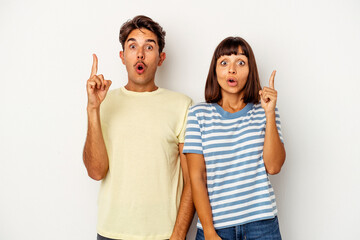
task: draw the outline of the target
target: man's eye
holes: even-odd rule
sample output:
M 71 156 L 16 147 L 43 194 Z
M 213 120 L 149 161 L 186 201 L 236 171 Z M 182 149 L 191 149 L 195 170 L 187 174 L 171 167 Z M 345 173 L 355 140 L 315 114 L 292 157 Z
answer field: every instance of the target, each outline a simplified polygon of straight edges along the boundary
M 246 64 L 245 63 L 244 61 L 239 61 L 238 64 L 242 66 Z
M 130 45 L 129 47 L 130 49 L 134 49 L 135 47 L 135 45 Z
M 148 50 L 152 50 L 154 48 L 150 45 L 145 48 Z
M 228 63 L 227 62 L 223 60 L 224 61 L 219 62 L 221 63 L 219 64 L 224 66 Z

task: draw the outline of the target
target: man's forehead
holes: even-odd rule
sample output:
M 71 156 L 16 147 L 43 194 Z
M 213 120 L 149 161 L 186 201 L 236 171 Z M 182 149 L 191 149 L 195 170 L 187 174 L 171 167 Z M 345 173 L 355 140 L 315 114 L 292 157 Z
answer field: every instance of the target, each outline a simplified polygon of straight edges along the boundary
M 157 44 L 157 36 L 152 32 L 151 31 L 144 28 L 140 28 L 142 29 L 136 29 L 132 30 L 128 36 L 126 42 L 152 42 L 155 44 Z
M 145 42 L 154 42 L 152 43 L 156 44 L 156 41 L 153 39 L 145 39 Z M 127 42 L 133 41 L 136 42 L 138 41 L 134 38 L 128 38 Z

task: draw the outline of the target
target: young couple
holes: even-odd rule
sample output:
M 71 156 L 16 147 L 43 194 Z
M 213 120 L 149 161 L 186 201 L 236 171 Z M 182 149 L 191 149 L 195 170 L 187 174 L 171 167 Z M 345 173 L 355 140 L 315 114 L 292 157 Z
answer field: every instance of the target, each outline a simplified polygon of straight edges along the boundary
M 205 103 L 193 105 L 190 97 L 155 86 L 155 74 L 158 66 L 161 66 L 166 57 L 163 51 L 165 43 L 165 33 L 160 25 L 146 16 L 137 16 L 122 25 L 120 32 L 120 42 L 123 49 L 120 53 L 120 57 L 127 70 L 129 80 L 125 86 L 108 92 L 112 82 L 97 72 L 98 58 L 93 54 L 93 64 L 90 77 L 87 82 L 88 103 L 87 107 L 88 119 L 88 129 L 83 158 L 89 176 L 96 180 L 102 180 L 98 203 L 98 212 L 97 239 L 185 239 L 195 211 L 194 204 L 199 217 L 197 239 L 281 239 L 278 222 L 274 192 L 267 175 L 279 173 L 285 159 L 285 152 L 280 127 L 280 120 L 276 106 L 277 93 L 274 87 L 275 72 L 270 76 L 269 87 L 261 88 L 254 55 L 248 43 L 240 37 L 230 37 L 223 40 L 216 48 L 211 63 L 205 87 Z

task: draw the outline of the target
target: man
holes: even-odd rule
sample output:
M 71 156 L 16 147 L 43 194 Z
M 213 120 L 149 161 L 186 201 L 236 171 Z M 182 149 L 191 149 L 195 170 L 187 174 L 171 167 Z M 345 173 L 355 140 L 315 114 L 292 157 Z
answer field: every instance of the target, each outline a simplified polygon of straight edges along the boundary
M 123 49 L 120 53 L 120 57 L 127 70 L 128 76 L 128 83 L 123 87 L 108 92 L 111 84 L 111 80 L 105 80 L 103 75 L 97 75 L 98 59 L 94 53 L 91 75 L 87 82 L 88 104 L 87 108 L 88 118 L 88 130 L 83 157 L 89 176 L 96 180 L 102 180 L 99 196 L 98 221 L 98 239 L 184 239 L 193 217 L 194 210 L 185 155 L 182 154 L 186 124 L 187 109 L 191 104 L 191 99 L 184 95 L 157 87 L 155 83 L 155 74 L 158 66 L 161 66 L 166 57 L 163 51 L 165 33 L 160 25 L 146 16 L 137 16 L 122 25 L 120 32 L 120 40 Z

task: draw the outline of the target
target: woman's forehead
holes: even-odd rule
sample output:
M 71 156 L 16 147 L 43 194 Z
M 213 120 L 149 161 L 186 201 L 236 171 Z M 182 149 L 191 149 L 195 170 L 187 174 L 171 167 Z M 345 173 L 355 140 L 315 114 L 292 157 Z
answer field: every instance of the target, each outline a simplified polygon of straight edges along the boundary
M 246 54 L 240 45 L 232 45 L 228 46 L 225 46 L 219 49 L 218 53 L 217 54 L 217 58 L 219 58 L 226 55 L 226 56 L 235 55 L 242 55 L 246 56 Z

